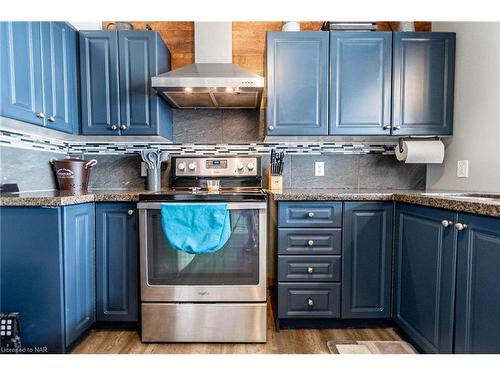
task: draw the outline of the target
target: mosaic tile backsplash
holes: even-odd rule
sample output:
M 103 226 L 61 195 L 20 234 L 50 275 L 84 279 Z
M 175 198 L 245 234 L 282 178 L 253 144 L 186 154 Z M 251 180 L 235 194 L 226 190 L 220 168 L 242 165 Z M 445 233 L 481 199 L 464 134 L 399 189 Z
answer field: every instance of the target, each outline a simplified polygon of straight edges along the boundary
M 272 149 L 285 152 L 284 186 L 288 187 L 335 188 L 374 188 L 419 189 L 425 187 L 426 166 L 401 164 L 393 157 L 396 140 L 359 142 L 313 141 L 283 141 L 275 142 L 263 141 L 263 113 L 255 110 L 174 110 L 174 142 L 131 142 L 126 140 L 115 142 L 100 141 L 84 142 L 74 137 L 69 141 L 10 129 L 0 129 L 0 175 L 2 183 L 18 183 L 22 191 L 57 189 L 56 183 L 49 161 L 51 157 L 61 158 L 67 155 L 98 159 L 98 164 L 92 169 L 89 186 L 93 189 L 141 189 L 145 187 L 145 178 L 140 176 L 141 157 L 137 154 L 144 149 L 162 150 L 162 159 L 167 160 L 162 167 L 162 186 L 168 186 L 168 156 L 187 155 L 221 156 L 226 155 L 262 155 L 264 168 L 269 164 L 269 155 Z M 325 161 L 325 177 L 314 177 L 314 161 Z

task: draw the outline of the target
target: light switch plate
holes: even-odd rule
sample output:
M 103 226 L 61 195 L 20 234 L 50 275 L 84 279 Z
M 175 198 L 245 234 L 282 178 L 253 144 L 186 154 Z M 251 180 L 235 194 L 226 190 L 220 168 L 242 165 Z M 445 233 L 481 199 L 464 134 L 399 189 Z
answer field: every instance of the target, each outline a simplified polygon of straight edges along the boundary
M 315 161 L 315 176 L 324 176 L 324 162 Z
M 457 163 L 457 177 L 462 178 L 467 178 L 469 177 L 468 168 L 468 160 L 458 160 Z

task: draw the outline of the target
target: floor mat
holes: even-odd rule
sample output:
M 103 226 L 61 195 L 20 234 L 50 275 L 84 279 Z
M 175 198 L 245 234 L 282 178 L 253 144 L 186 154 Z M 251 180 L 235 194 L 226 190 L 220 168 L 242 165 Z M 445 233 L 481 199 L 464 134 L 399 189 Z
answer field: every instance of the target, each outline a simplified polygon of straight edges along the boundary
M 402 341 L 328 341 L 327 344 L 331 354 L 418 354 L 409 343 Z

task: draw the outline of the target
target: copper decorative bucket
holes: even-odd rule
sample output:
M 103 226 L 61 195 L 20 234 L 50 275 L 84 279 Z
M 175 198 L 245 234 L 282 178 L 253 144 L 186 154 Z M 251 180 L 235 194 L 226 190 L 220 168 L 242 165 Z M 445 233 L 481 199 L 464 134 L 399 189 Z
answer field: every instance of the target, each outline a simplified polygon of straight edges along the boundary
M 59 190 L 70 193 L 77 194 L 86 193 L 88 189 L 88 185 L 91 167 L 97 164 L 97 160 L 93 159 L 89 161 L 73 158 L 66 159 L 60 160 L 51 159 L 51 163 L 54 167 L 58 183 Z

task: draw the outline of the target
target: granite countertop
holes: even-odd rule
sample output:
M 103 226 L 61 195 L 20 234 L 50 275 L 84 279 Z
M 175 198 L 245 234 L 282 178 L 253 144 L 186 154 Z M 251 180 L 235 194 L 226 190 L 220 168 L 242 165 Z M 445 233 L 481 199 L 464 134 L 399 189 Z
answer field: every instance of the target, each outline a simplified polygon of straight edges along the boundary
M 494 200 L 469 195 L 474 193 L 467 192 L 400 190 L 362 189 L 285 189 L 280 192 L 267 191 L 272 199 L 278 201 L 311 200 L 368 201 L 394 201 L 458 211 L 496 217 L 500 217 L 500 193 L 490 193 Z M 47 191 L 23 193 L 6 193 L 0 194 L 0 206 L 61 206 L 91 202 L 138 202 L 140 194 L 153 193 L 146 190 L 94 190 L 82 195 L 72 195 L 56 191 Z M 163 192 L 169 192 L 166 188 Z M 457 195 L 464 194 L 464 196 Z
M 280 201 L 307 200 L 331 200 L 372 201 L 394 201 L 470 213 L 496 217 L 500 217 L 500 193 L 483 193 L 451 191 L 445 191 L 391 190 L 369 189 L 284 189 L 279 192 L 269 192 L 273 200 Z M 487 199 L 473 195 L 482 194 L 490 195 L 495 199 Z
M 139 200 L 139 194 L 149 192 L 145 190 L 111 190 L 107 191 L 99 190 L 94 191 L 89 191 L 88 193 L 75 195 L 63 192 L 55 191 L 25 192 L 27 193 L 4 193 L 0 194 L 0 206 L 61 206 L 92 202 L 133 202 Z

